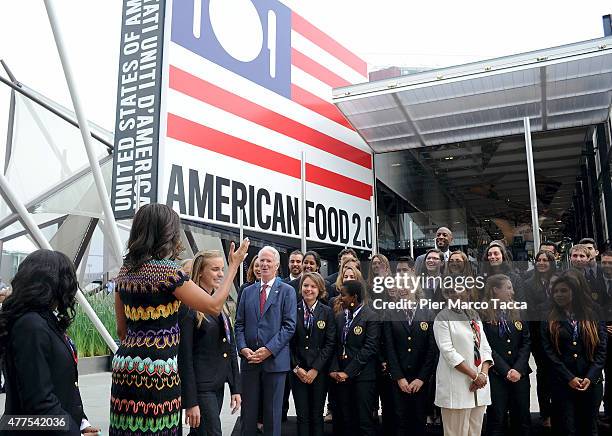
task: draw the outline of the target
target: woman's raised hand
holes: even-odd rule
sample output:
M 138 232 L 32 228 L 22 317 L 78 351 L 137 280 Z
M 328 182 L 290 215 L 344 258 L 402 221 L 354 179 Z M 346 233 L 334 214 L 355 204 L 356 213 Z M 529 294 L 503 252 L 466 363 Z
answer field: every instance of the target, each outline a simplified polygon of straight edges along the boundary
M 246 257 L 250 243 L 249 238 L 244 238 L 238 249 L 236 251 L 234 242 L 231 242 L 229 254 L 229 261 L 230 265 L 239 266 L 239 264 L 243 262 Z

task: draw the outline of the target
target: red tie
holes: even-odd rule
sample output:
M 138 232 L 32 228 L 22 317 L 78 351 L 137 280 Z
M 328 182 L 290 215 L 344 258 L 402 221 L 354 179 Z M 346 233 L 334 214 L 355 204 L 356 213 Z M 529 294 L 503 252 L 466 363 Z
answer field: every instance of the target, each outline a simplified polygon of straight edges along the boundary
M 262 284 L 261 288 L 259 301 L 260 305 L 260 314 L 263 315 L 266 299 L 266 290 L 268 286 L 267 284 Z

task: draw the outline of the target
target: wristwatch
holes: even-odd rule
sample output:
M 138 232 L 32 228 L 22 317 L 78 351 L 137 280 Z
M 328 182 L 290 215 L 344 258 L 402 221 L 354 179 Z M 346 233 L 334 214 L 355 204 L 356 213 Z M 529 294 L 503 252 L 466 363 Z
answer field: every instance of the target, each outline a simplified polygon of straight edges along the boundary
M 300 365 L 296 365 L 296 366 L 293 370 L 293 372 L 297 374 L 300 367 L 298 366 Z

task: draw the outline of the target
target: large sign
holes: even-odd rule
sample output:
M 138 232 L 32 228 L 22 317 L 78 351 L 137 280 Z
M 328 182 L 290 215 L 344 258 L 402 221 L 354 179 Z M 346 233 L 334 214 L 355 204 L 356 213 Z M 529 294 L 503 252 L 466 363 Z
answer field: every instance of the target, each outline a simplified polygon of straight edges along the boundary
M 305 218 L 307 239 L 371 250 L 372 240 L 371 200 L 373 193 L 373 169 L 370 149 L 331 102 L 331 88 L 366 81 L 366 63 L 278 0 L 169 0 L 166 11 L 170 25 L 165 34 L 164 67 L 158 164 L 158 201 L 170 205 L 185 219 L 236 227 L 241 221 L 246 229 L 298 238 L 301 234 L 301 215 Z M 305 186 L 305 195 L 302 199 L 302 178 Z
M 123 10 L 123 14 L 118 81 L 116 122 L 115 127 L 114 154 L 111 203 L 117 219 L 130 218 L 137 208 L 137 202 L 144 204 L 157 201 L 158 182 L 157 173 L 160 113 L 163 37 L 165 5 L 165 0 L 125 0 Z

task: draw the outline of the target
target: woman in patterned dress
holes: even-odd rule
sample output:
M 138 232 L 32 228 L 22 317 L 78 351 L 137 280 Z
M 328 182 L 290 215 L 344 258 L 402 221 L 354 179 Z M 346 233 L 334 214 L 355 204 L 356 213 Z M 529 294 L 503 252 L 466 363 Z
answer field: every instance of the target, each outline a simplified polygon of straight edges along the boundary
M 115 307 L 118 334 L 122 342 L 112 361 L 112 377 L 110 423 L 109 435 L 181 435 L 181 390 L 177 359 L 180 334 L 178 323 L 178 309 L 182 302 L 198 311 L 215 316 L 220 314 L 239 266 L 247 252 L 249 242 L 246 238 L 235 252 L 233 242 L 230 246 L 228 271 L 217 292 L 211 296 L 190 280 L 174 260 L 181 251 L 179 216 L 170 208 L 162 204 L 149 204 L 140 208 L 134 217 L 128 244 L 128 252 L 116 281 Z

